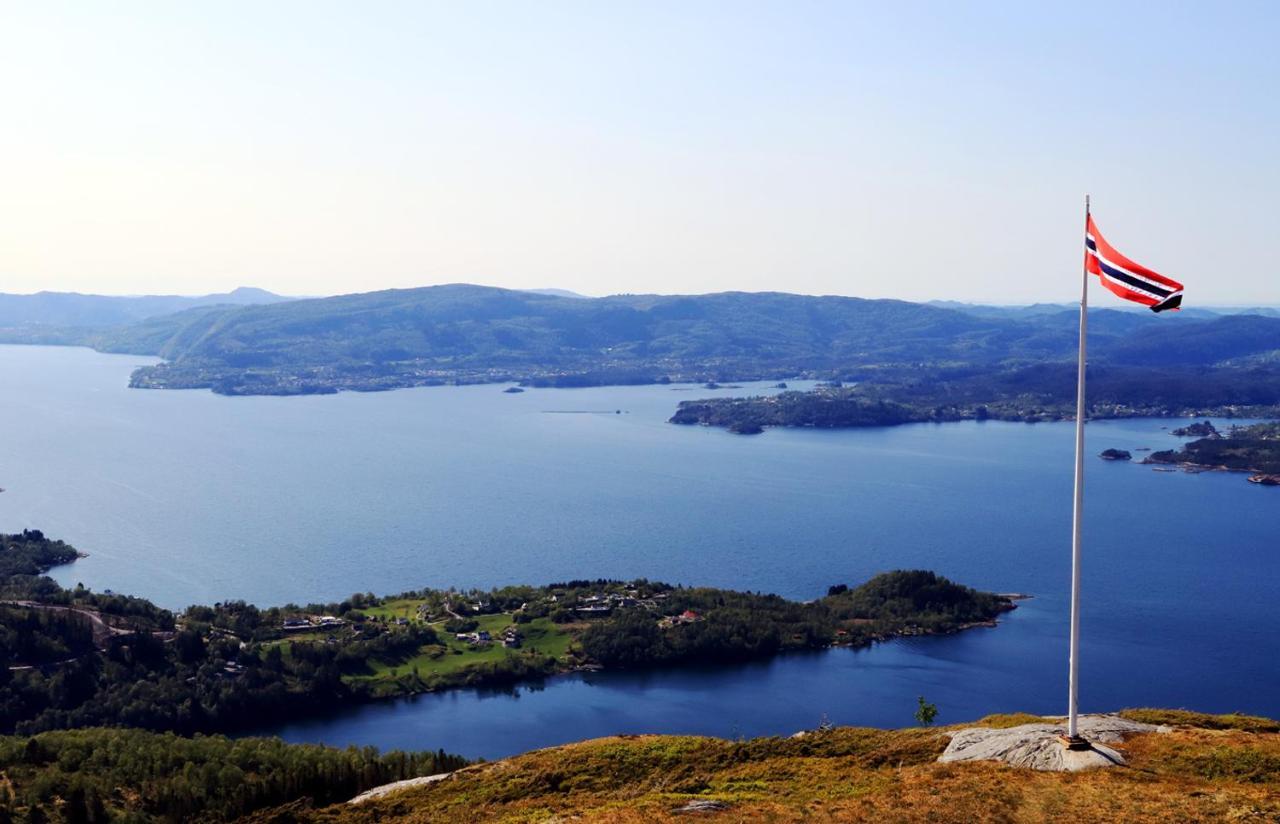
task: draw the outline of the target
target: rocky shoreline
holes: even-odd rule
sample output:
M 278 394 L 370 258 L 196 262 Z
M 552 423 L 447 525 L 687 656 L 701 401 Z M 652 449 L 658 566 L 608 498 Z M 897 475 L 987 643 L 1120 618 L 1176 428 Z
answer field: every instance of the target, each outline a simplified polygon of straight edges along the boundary
M 1218 432 L 1208 420 L 1176 431 L 1171 434 L 1202 435 L 1199 439 L 1187 443 L 1180 450 L 1164 450 L 1152 453 L 1140 463 L 1151 465 L 1180 468 L 1187 472 L 1224 471 L 1249 473 L 1248 480 L 1253 484 L 1267 486 L 1280 486 L 1280 421 L 1233 427 L 1225 434 Z

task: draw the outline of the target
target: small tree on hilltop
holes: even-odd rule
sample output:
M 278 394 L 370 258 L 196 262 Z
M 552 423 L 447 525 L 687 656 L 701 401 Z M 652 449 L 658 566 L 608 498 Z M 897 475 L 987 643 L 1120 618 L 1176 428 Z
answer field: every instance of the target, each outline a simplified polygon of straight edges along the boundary
M 925 701 L 924 696 L 918 696 L 918 706 L 913 716 L 921 726 L 931 726 L 936 718 L 938 710 L 936 705 Z

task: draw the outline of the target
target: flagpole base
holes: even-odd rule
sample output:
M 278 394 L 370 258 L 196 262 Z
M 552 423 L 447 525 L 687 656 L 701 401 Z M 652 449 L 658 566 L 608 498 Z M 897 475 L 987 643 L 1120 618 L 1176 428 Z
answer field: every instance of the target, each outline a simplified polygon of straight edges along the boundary
M 1071 751 L 1085 751 L 1093 749 L 1091 743 L 1083 737 L 1078 735 L 1077 736 L 1059 735 L 1058 739 L 1064 748 Z

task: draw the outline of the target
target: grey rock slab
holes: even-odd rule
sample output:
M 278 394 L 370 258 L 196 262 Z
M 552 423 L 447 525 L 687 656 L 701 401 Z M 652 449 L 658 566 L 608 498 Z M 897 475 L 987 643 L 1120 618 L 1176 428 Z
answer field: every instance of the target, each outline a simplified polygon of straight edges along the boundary
M 731 806 L 726 802 L 715 799 L 695 799 L 689 801 L 682 806 L 671 810 L 676 814 L 703 813 L 712 813 L 722 811 L 727 809 Z
M 450 777 L 454 774 L 451 772 L 413 778 L 374 787 L 349 800 L 348 804 L 357 805 L 397 792 L 441 781 Z
M 1000 761 L 1018 767 L 1050 771 L 1077 771 L 1125 764 L 1124 758 L 1118 751 L 1107 745 L 1121 743 L 1129 735 L 1137 733 L 1168 733 L 1169 727 L 1138 723 L 1113 715 L 1086 715 L 1078 718 L 1078 731 L 1091 745 L 1089 749 L 1079 750 L 1068 749 L 1061 741 L 1066 732 L 1065 718 L 1061 722 L 1029 724 L 1005 729 L 967 728 L 953 733 L 949 745 L 938 760 L 944 763 L 967 761 Z

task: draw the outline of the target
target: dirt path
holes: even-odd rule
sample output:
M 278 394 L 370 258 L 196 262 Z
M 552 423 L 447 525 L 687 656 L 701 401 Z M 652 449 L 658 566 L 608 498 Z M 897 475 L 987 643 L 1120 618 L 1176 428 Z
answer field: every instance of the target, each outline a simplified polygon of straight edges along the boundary
M 98 611 L 80 607 L 47 604 L 30 601 L 0 601 L 0 605 L 13 606 L 50 611 L 71 612 L 82 616 L 88 620 L 90 624 L 95 647 L 99 650 L 105 650 L 111 638 L 116 636 L 133 634 L 134 631 L 110 626 Z

